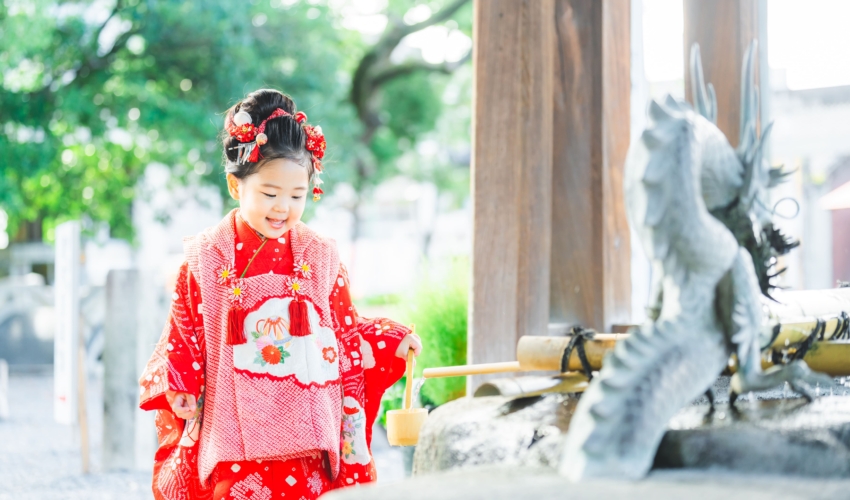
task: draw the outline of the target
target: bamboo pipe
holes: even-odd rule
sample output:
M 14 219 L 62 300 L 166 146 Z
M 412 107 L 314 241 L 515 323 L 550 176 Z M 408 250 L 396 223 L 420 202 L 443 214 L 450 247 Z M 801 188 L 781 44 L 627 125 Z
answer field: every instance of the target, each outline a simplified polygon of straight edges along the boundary
M 433 368 L 428 368 L 423 371 L 423 378 L 432 378 L 532 371 L 562 371 L 561 361 L 572 337 L 534 336 L 522 336 L 517 345 L 517 361 Z M 843 342 L 827 342 L 840 332 L 843 320 L 837 316 L 819 319 L 825 324 L 823 341 L 815 342 L 805 358 L 811 369 L 835 376 L 850 375 L 850 350 L 847 357 L 843 357 L 845 347 Z M 806 340 L 818 325 L 819 318 L 807 317 L 796 317 L 775 325 L 779 330 L 771 344 L 772 350 L 782 350 Z M 597 333 L 593 338 L 584 342 L 584 348 L 587 359 L 593 371 L 601 369 L 604 356 L 615 347 L 617 342 L 626 338 L 628 334 Z M 577 349 L 572 350 L 565 371 L 579 371 L 583 370 Z
M 820 317 L 837 315 L 841 311 L 850 311 L 850 288 L 836 288 L 832 289 L 791 291 L 783 290 L 775 290 L 774 296 L 778 302 L 768 300 L 764 302 L 771 314 L 780 319 L 796 317 Z
M 791 345 L 803 342 L 812 334 L 817 327 L 819 321 L 823 321 L 824 325 L 824 329 L 823 340 L 830 340 L 841 332 L 844 320 L 838 316 L 832 316 L 830 317 L 804 317 L 788 318 L 777 324 L 773 328 L 779 328 L 779 331 L 770 347 L 775 350 L 781 350 Z
M 519 341 L 517 347 L 517 359 L 523 371 L 582 371 L 583 369 L 577 348 L 573 349 L 567 362 L 566 370 L 562 370 L 562 360 L 572 337 L 522 336 Z M 604 356 L 613 349 L 618 341 L 626 338 L 629 334 L 598 333 L 591 339 L 585 340 L 583 346 L 587 360 L 593 370 L 599 370 L 602 366 Z
M 423 369 L 423 378 L 432 378 L 461 376 L 528 371 L 556 371 L 561 372 L 562 359 L 572 337 L 530 336 L 522 336 L 519 341 L 517 347 L 517 361 L 433 368 Z M 606 353 L 614 348 L 617 341 L 626 338 L 628 334 L 596 334 L 593 339 L 584 341 L 585 354 L 592 369 L 597 370 L 601 368 L 603 359 Z M 577 349 L 573 349 L 568 360 L 566 371 L 578 371 L 583 370 Z
M 842 376 L 850 376 L 850 342 L 842 341 L 828 342 L 815 342 L 808 351 L 803 359 L 808 364 L 809 368 L 815 371 L 825 373 L 833 377 Z
M 846 341 L 823 341 L 819 342 L 814 342 L 806 353 L 803 359 L 811 370 L 829 375 L 835 377 L 850 376 L 850 342 Z M 770 356 L 762 356 L 762 369 L 767 369 L 775 365 Z M 796 350 L 792 347 L 789 351 L 792 353 Z

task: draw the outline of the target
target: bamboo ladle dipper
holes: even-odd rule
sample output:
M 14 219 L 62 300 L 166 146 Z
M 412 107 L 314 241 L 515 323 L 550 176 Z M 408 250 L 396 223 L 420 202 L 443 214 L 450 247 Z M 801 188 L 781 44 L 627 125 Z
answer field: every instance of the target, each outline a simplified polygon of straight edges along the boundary
M 386 412 L 387 436 L 391 446 L 415 446 L 418 442 L 420 430 L 428 414 L 427 408 L 412 408 L 413 369 L 414 365 L 414 350 L 410 349 L 407 354 L 406 367 L 406 379 L 403 406 L 401 410 L 391 410 Z

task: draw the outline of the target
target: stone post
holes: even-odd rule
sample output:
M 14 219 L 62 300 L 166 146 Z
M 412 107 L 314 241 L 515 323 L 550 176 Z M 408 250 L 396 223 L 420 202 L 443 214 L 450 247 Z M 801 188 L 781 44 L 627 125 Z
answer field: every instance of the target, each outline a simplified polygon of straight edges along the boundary
M 9 369 L 8 364 L 4 359 L 0 359 L 0 420 L 8 419 L 10 415 L 10 411 L 8 399 L 9 388 Z
M 55 231 L 56 239 L 55 275 L 54 289 L 56 325 L 54 343 L 54 417 L 57 422 L 63 424 L 76 424 L 78 417 L 77 405 L 78 377 L 78 358 L 80 327 L 80 293 L 79 289 L 81 272 L 81 243 L 80 239 L 81 229 L 79 221 L 69 221 L 57 226 Z
M 138 270 L 111 270 L 107 276 L 106 301 L 106 314 L 104 326 L 104 350 L 103 354 L 104 376 L 103 464 L 105 470 L 128 470 L 135 469 L 136 456 L 135 447 L 135 435 L 136 411 L 138 403 L 138 376 L 136 368 L 138 288 Z

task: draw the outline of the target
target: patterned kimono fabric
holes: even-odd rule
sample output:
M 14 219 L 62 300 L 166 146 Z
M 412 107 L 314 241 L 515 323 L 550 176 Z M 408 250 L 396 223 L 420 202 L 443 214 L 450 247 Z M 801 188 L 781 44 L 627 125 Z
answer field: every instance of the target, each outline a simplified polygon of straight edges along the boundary
M 154 498 L 172 500 L 213 499 L 313 499 L 331 489 L 377 480 L 370 449 L 371 431 L 384 391 L 401 377 L 406 366 L 394 353 L 409 329 L 389 320 L 359 318 L 349 297 L 347 272 L 339 262 L 333 242 L 322 238 L 301 223 L 278 240 L 264 241 L 233 211 L 217 226 L 186 240 L 186 261 L 180 269 L 167 324 L 140 381 L 140 408 L 157 411 L 156 422 L 160 445 L 155 457 L 153 484 Z M 175 416 L 164 395 L 169 390 L 191 393 L 198 399 L 198 412 L 188 422 Z M 227 344 L 228 313 L 233 305 L 243 308 L 245 344 Z M 289 302 L 305 301 L 310 334 L 291 327 Z M 245 270 L 244 279 L 233 279 Z

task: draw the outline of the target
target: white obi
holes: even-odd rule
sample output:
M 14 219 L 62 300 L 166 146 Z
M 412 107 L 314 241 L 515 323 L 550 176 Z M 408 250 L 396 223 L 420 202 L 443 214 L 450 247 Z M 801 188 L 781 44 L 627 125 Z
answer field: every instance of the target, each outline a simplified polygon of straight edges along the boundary
M 244 325 L 247 343 L 233 346 L 233 362 L 235 368 L 259 374 L 265 374 L 281 378 L 292 376 L 302 385 L 316 384 L 321 385 L 339 378 L 339 356 L 337 340 L 332 329 L 321 326 L 318 312 L 310 301 L 306 300 L 311 334 L 306 336 L 294 336 L 290 334 L 289 305 L 293 298 L 268 298 L 259 308 L 247 314 Z

